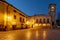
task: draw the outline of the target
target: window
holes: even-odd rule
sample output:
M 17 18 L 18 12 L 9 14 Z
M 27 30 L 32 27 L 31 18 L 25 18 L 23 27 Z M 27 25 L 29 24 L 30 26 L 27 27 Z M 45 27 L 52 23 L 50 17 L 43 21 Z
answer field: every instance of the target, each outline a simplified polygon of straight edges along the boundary
M 20 16 L 20 22 L 22 22 L 22 18 Z
M 44 24 L 45 23 L 45 19 L 43 19 Z
M 47 19 L 47 23 L 49 23 L 49 19 Z
M 24 23 L 24 18 L 23 21 Z
M 36 23 L 38 23 L 38 19 L 36 19 Z
M 39 23 L 42 23 L 42 20 L 40 19 Z
M 14 19 L 16 19 L 16 15 L 14 15 Z
M 16 12 L 16 10 L 13 11 Z
M 23 24 L 21 24 L 21 29 L 23 29 Z

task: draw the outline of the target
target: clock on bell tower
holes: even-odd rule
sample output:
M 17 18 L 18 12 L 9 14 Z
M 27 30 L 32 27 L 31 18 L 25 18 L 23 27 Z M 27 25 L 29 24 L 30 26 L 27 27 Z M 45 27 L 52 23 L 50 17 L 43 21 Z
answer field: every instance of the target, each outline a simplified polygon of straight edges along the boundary
M 55 24 L 56 26 L 56 4 L 50 4 L 49 7 L 49 14 L 51 17 L 53 27 Z
M 55 12 L 56 10 L 56 4 L 50 4 L 49 7 L 49 12 Z

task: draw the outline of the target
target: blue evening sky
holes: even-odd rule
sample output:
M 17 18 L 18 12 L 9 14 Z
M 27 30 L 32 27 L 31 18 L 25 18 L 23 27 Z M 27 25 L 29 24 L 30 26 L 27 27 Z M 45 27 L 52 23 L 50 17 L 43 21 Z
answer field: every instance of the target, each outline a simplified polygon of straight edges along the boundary
M 56 5 L 56 12 L 57 14 L 60 10 L 60 0 L 5 0 L 14 6 L 18 9 L 25 13 L 26 14 L 30 16 L 37 14 L 48 14 L 48 7 L 50 3 L 55 3 Z

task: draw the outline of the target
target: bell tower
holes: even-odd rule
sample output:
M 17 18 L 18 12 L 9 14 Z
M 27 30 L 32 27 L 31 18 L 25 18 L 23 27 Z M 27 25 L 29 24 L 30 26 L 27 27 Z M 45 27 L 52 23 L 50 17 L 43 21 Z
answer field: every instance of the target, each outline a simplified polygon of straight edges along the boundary
M 49 7 L 49 15 L 51 16 L 52 26 L 54 29 L 56 26 L 56 4 L 50 4 Z

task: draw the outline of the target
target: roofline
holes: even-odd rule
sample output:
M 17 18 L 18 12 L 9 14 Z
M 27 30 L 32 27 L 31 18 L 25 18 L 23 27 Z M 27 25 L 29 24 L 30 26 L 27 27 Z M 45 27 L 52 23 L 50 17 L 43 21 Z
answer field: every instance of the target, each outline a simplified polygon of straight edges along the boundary
M 6 3 L 11 6 L 17 10 L 21 12 L 25 15 L 27 16 L 29 15 L 27 15 L 23 12 L 18 9 L 11 4 L 3 0 L 0 0 L 1 1 Z
M 57 5 L 54 3 L 50 3 L 52 4 L 48 4 L 51 5 Z

